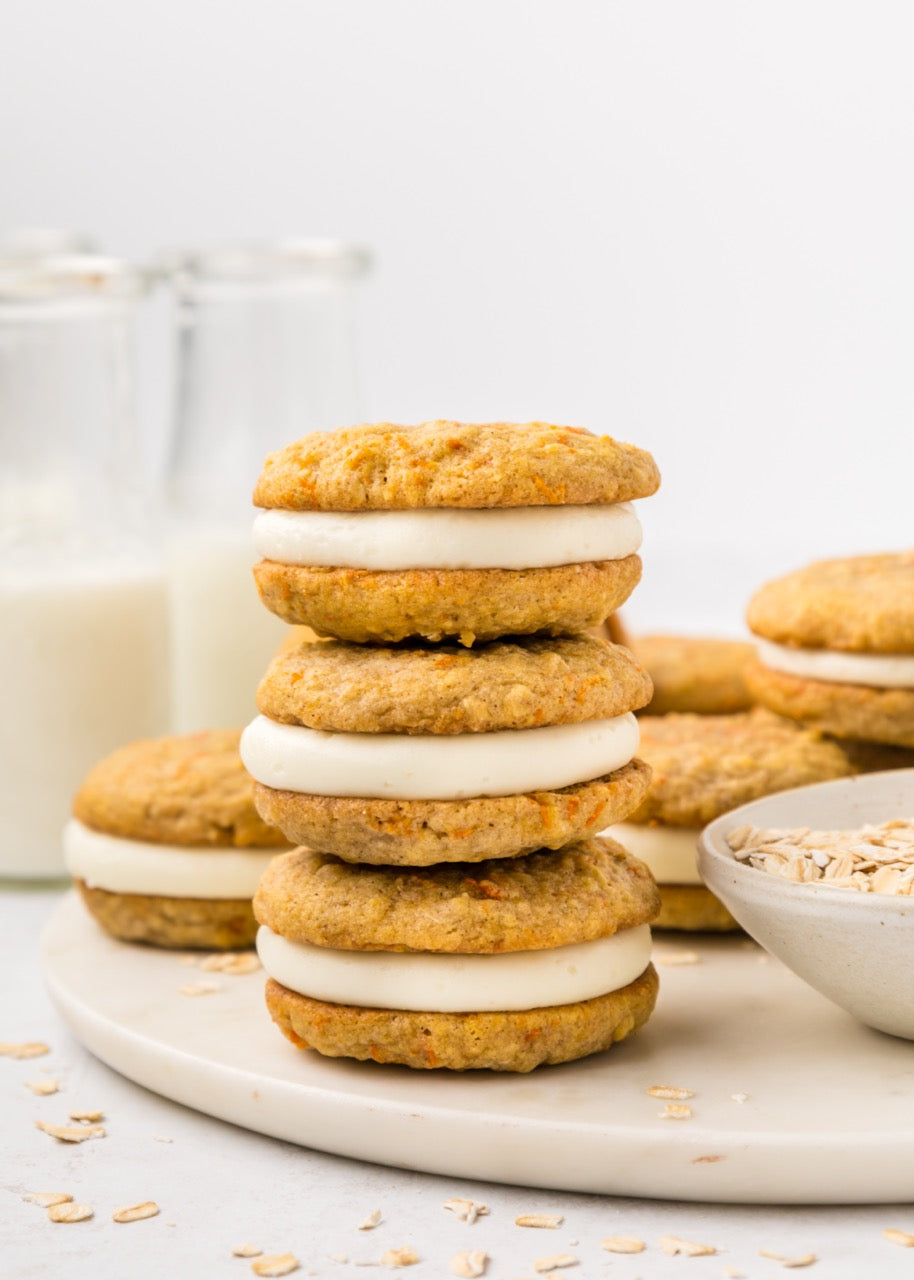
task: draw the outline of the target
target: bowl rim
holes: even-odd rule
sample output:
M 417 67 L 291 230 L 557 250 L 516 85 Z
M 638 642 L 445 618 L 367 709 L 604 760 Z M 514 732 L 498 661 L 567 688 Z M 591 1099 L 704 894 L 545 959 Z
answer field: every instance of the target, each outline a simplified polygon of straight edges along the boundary
M 750 887 L 754 884 L 760 888 L 766 885 L 775 892 L 779 886 L 785 897 L 802 888 L 807 901 L 817 898 L 832 904 L 857 903 L 852 909 L 879 913 L 893 908 L 905 914 L 914 914 L 914 895 L 875 893 L 830 886 L 819 881 L 795 881 L 766 872 L 737 859 L 725 842 L 724 835 L 736 827 L 748 824 L 757 825 L 746 815 L 758 805 L 813 791 L 844 790 L 852 786 L 867 789 L 873 781 L 889 777 L 902 782 L 907 777 L 914 789 L 914 767 L 861 774 L 804 785 L 757 798 L 719 816 L 702 829 L 698 837 L 699 868 L 708 887 L 714 892 L 713 876 L 707 877 L 705 863 L 714 868 L 727 868 Z

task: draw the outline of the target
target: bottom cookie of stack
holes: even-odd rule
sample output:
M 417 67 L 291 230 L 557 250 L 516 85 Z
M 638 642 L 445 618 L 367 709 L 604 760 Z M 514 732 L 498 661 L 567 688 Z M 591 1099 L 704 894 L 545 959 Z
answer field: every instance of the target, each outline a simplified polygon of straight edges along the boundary
M 647 868 L 611 840 L 587 840 L 556 852 L 540 851 L 516 859 L 420 868 L 382 868 L 351 865 L 331 855 L 300 849 L 275 860 L 261 882 L 253 907 L 261 926 L 257 948 L 268 976 L 267 1005 L 275 1023 L 294 1044 L 326 1054 L 423 1068 L 488 1069 L 525 1072 L 541 1064 L 563 1062 L 601 1051 L 631 1034 L 648 1019 L 656 1000 L 657 978 L 650 961 L 650 922 L 658 908 L 657 892 Z

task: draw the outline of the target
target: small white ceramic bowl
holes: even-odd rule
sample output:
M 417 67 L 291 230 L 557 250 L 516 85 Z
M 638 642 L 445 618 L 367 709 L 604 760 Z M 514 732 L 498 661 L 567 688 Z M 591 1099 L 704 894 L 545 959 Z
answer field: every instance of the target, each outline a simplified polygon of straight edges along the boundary
M 914 768 L 841 779 L 782 792 L 744 805 L 708 824 L 699 840 L 699 869 L 707 885 L 718 896 L 746 931 L 806 982 L 867 1025 L 900 1037 L 914 1040 L 914 897 L 827 887 L 819 882 L 796 883 L 737 861 L 726 842 L 726 834 L 747 823 L 763 828 L 853 829 L 869 823 L 914 817 Z

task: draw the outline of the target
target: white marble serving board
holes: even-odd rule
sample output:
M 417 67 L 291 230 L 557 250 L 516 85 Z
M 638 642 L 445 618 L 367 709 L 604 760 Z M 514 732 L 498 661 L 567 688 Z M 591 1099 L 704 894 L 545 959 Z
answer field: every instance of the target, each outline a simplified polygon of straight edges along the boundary
M 320 1150 L 402 1168 L 543 1188 L 683 1200 L 752 1203 L 870 1203 L 914 1200 L 914 1044 L 865 1029 L 743 938 L 660 937 L 656 943 L 661 992 L 656 1013 L 640 1034 L 606 1054 L 526 1075 L 433 1072 L 328 1059 L 294 1049 L 271 1024 L 262 1000 L 263 972 L 241 977 L 201 972 L 171 953 L 117 943 L 100 932 L 72 893 L 50 920 L 43 940 L 44 976 L 58 1009 L 82 1043 L 106 1063 L 137 1083 L 197 1110 L 261 1133 Z M 645 1093 L 654 1084 L 694 1089 L 689 1119 L 661 1119 L 666 1103 Z M 218 984 L 214 993 L 191 998 L 178 989 L 199 982 Z M 690 952 L 698 963 L 669 962 Z

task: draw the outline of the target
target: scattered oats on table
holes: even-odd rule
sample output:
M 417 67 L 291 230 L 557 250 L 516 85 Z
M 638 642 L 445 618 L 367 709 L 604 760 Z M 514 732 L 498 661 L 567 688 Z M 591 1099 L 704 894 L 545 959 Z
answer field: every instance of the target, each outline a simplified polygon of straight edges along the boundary
M 112 1218 L 115 1223 L 130 1223 L 154 1217 L 160 1213 L 159 1207 L 155 1202 L 149 1201 L 116 1209 L 112 1214 Z
M 671 1235 L 663 1235 L 659 1241 L 659 1246 L 662 1252 L 669 1256 L 682 1255 L 691 1257 L 716 1255 L 718 1251 L 715 1246 L 690 1241 Z
M 357 1229 L 361 1231 L 371 1230 L 377 1226 L 381 1221 L 381 1212 L 378 1208 L 369 1213 L 365 1219 L 359 1224 Z
M 91 1218 L 95 1215 L 92 1207 L 86 1204 L 75 1203 L 71 1201 L 50 1205 L 47 1210 L 47 1215 L 50 1221 L 57 1223 L 71 1223 L 83 1221 Z
M 199 997 L 214 994 L 222 990 L 221 985 L 213 982 L 198 982 L 186 984 L 179 988 L 179 994 L 188 997 Z
M 255 1275 L 262 1277 L 282 1277 L 300 1268 L 299 1260 L 291 1253 L 267 1255 L 259 1257 L 251 1264 L 251 1268 Z
M 449 1265 L 451 1273 L 466 1280 L 473 1280 L 484 1275 L 488 1260 L 488 1254 L 483 1250 L 465 1250 L 458 1253 L 451 1258 Z
M 662 1112 L 657 1113 L 659 1118 L 678 1120 L 683 1120 L 690 1119 L 692 1115 L 691 1107 L 684 1104 L 668 1103 Z
M 381 1265 L 395 1267 L 414 1265 L 420 1262 L 420 1257 L 410 1246 L 387 1250 L 381 1257 L 380 1261 Z
M 758 1250 L 758 1256 L 776 1261 L 786 1268 L 801 1268 L 809 1266 L 813 1264 L 817 1261 L 817 1255 L 810 1253 L 804 1255 L 793 1257 L 782 1255 L 770 1250 Z
M 489 1208 L 485 1204 L 461 1197 L 453 1197 L 443 1203 L 443 1208 L 451 1212 L 460 1220 L 472 1224 L 481 1216 L 489 1214 Z
M 106 1136 L 106 1131 L 103 1126 L 96 1124 L 59 1125 L 37 1120 L 34 1126 L 61 1142 L 78 1143 L 94 1138 L 102 1138 Z
M 27 1088 L 37 1096 L 51 1096 L 59 1091 L 59 1082 L 55 1079 L 49 1078 L 23 1082 Z
M 65 1203 L 72 1202 L 73 1198 L 71 1194 L 59 1192 L 28 1192 L 21 1195 L 21 1199 L 26 1202 L 33 1203 L 41 1207 L 46 1208 Z
M 636 1254 L 644 1251 L 646 1247 L 644 1240 L 634 1237 L 617 1235 L 608 1237 L 601 1241 L 601 1248 L 612 1253 L 621 1254 Z
M 75 1122 L 84 1123 L 96 1123 L 104 1119 L 104 1113 L 100 1110 L 71 1110 L 68 1114 L 70 1119 Z
M 579 1260 L 575 1254 L 562 1254 L 548 1255 L 535 1260 L 533 1264 L 534 1270 L 539 1273 L 548 1272 L 559 1269 L 578 1265 Z
M 231 1251 L 234 1256 L 244 1258 L 251 1258 L 260 1256 L 262 1253 L 262 1249 L 255 1245 L 247 1242 L 234 1246 Z
M 914 1248 L 914 1233 L 909 1232 L 893 1228 L 883 1229 L 882 1236 L 889 1242 L 903 1247 Z
M 241 976 L 257 972 L 262 968 L 259 958 L 255 952 L 229 952 L 208 954 L 199 961 L 199 969 L 208 972 L 217 972 L 233 976 Z
M 659 1099 L 669 1099 L 679 1101 L 684 1101 L 695 1096 L 695 1092 L 689 1089 L 676 1086 L 664 1085 L 656 1085 L 649 1087 L 646 1091 L 647 1095 Z
M 50 1053 L 50 1047 L 42 1042 L 0 1042 L 0 1057 L 6 1056 L 21 1060 L 42 1056 Z
M 557 1214 L 523 1214 L 515 1218 L 515 1224 L 519 1227 L 553 1229 L 558 1228 L 564 1221 L 563 1215 Z

